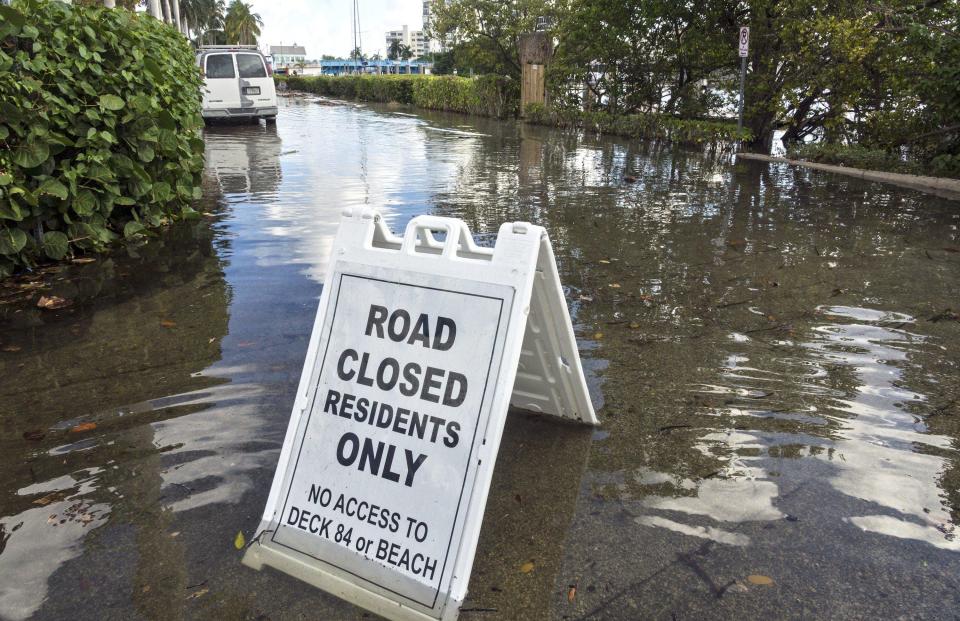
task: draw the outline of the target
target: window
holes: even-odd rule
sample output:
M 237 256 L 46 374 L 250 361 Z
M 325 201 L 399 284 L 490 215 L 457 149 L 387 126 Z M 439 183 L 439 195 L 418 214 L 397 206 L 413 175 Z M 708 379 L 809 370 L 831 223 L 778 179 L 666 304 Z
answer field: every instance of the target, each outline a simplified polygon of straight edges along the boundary
M 235 78 L 233 59 L 231 54 L 215 54 L 207 56 L 206 62 L 206 77 L 214 79 L 221 78 Z
M 252 54 L 237 54 L 237 64 L 240 78 L 263 78 L 267 77 L 266 70 L 260 56 Z

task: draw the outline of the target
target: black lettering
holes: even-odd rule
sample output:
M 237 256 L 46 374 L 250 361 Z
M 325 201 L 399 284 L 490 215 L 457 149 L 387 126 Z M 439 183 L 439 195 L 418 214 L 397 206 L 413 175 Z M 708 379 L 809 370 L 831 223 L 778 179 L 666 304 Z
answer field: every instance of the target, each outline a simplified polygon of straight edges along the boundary
M 418 319 L 408 340 L 407 343 L 411 345 L 417 342 L 421 342 L 424 347 L 430 347 L 429 332 L 429 322 L 427 314 L 421 314 Z
M 337 452 L 337 460 L 343 466 L 350 466 L 355 461 L 359 448 L 359 439 L 354 433 L 348 432 L 341 437 L 338 443 Z
M 359 360 L 361 360 L 359 374 L 356 381 L 360 384 L 366 386 L 373 386 L 373 379 L 367 376 L 366 372 L 369 359 L 369 353 L 364 352 Z M 349 380 L 351 378 L 345 378 Z
M 389 428 L 393 417 L 393 407 L 388 404 L 380 404 L 380 412 L 376 424 L 377 427 L 385 429 Z
M 400 383 L 399 388 L 401 394 L 408 397 L 415 395 L 418 391 L 420 386 L 419 379 L 419 375 L 421 372 L 421 367 L 415 363 L 408 363 L 403 370 L 403 376 L 405 381 Z
M 311 484 L 310 490 L 308 493 L 308 501 L 314 503 L 318 503 L 319 499 L 320 493 L 322 489 L 314 484 Z
M 445 423 L 446 421 L 442 418 L 434 416 L 430 416 L 429 421 L 433 426 L 430 441 L 435 443 L 438 435 L 439 427 Z
M 384 391 L 388 391 L 392 389 L 397 382 L 400 374 L 399 368 L 399 364 L 395 358 L 388 357 L 380 363 L 377 373 L 377 384 L 380 389 Z M 389 380 L 385 378 L 385 370 L 392 370 Z
M 352 394 L 344 394 L 342 403 L 341 408 L 340 416 L 348 418 L 352 415 L 354 403 L 356 399 L 356 396 Z
M 391 314 L 388 326 L 388 334 L 390 339 L 396 342 L 401 342 L 404 338 L 409 329 L 410 323 L 410 317 L 408 312 L 402 309 L 398 309 Z M 402 320 L 402 329 L 397 331 L 398 320 Z
M 442 404 L 449 407 L 459 407 L 463 402 L 467 393 L 467 380 L 464 375 L 452 371 L 448 373 L 448 378 Z M 454 398 L 453 393 L 455 385 L 459 388 L 459 392 Z
M 455 322 L 452 319 L 444 317 L 438 317 L 436 332 L 434 336 L 433 349 L 440 351 L 447 351 L 453 346 L 456 336 L 457 331 Z M 445 327 L 447 331 L 445 335 L 444 331 Z
M 378 305 L 371 305 L 366 326 L 365 333 L 369 337 L 373 329 L 376 329 L 377 335 L 377 338 L 384 338 L 383 328 L 383 324 L 387 317 L 388 313 L 386 308 Z
M 406 434 L 406 426 L 408 422 L 409 410 L 405 408 L 397 408 L 395 414 L 393 429 L 396 433 Z
M 391 444 L 388 446 L 386 459 L 381 476 L 386 479 L 395 482 L 399 482 L 400 478 L 399 474 L 392 471 L 391 468 L 396 450 L 395 446 Z
M 412 487 L 413 481 L 417 471 L 422 465 L 428 456 L 424 454 L 419 454 L 417 458 L 414 460 L 412 452 L 408 449 L 404 449 L 406 458 L 407 470 L 406 478 L 404 484 L 408 487 Z
M 368 413 L 368 406 L 370 403 L 368 399 L 362 397 L 357 400 L 356 408 L 358 413 L 355 416 L 355 420 L 362 423 L 366 420 Z
M 288 525 L 295 525 L 299 518 L 299 510 L 296 506 L 291 506 L 290 512 L 288 516 Z
M 358 356 L 356 351 L 352 349 L 345 349 L 342 353 L 338 361 L 337 370 L 338 376 L 345 381 L 350 381 L 355 376 L 355 371 L 346 371 L 344 366 L 347 359 L 351 358 L 355 361 L 357 360 Z
M 330 412 L 330 408 L 333 408 L 333 414 L 336 415 L 338 414 L 337 408 L 337 404 L 340 400 L 341 396 L 339 392 L 333 390 L 329 390 L 324 408 L 324 413 Z
M 420 398 L 437 404 L 441 398 L 430 391 L 435 388 L 438 388 L 443 384 L 438 380 L 434 378 L 438 376 L 442 377 L 444 373 L 443 369 L 439 369 L 432 367 L 427 367 L 424 376 L 424 380 Z
M 422 414 L 413 410 L 409 430 L 409 435 L 423 439 L 426 429 L 428 418 L 427 414 Z
M 460 429 L 460 424 L 454 421 L 449 421 L 446 428 L 447 436 L 444 440 L 444 444 L 449 448 L 453 448 L 457 446 L 459 439 L 458 433 Z
M 382 458 L 383 448 L 383 442 L 378 442 L 375 450 L 372 440 L 365 438 L 363 448 L 361 452 L 358 467 L 362 472 L 367 464 L 371 466 L 369 469 L 371 473 L 375 475 L 379 473 Z

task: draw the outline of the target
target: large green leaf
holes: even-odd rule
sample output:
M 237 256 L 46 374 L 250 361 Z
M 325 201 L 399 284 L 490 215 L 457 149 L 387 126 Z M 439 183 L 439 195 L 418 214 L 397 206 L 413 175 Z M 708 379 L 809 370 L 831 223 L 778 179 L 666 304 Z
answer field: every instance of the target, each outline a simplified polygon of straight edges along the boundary
M 14 163 L 25 168 L 34 168 L 46 161 L 50 154 L 49 145 L 45 142 L 37 140 L 30 140 L 22 143 L 15 149 L 13 159 Z
M 69 241 L 67 236 L 63 233 L 59 231 L 49 231 L 44 234 L 42 247 L 45 254 L 50 258 L 56 260 L 60 260 L 67 254 L 69 247 Z
M 68 188 L 57 179 L 48 179 L 40 185 L 39 190 L 40 194 L 48 194 L 64 200 L 68 197 Z
M 119 96 L 111 94 L 105 94 L 100 96 L 100 105 L 105 109 L 115 111 L 121 110 L 125 105 L 124 100 Z
M 7 228 L 5 229 L 0 229 L 0 255 L 14 255 L 20 252 L 27 244 L 27 236 L 24 231 L 17 228 Z
M 132 220 L 125 224 L 123 233 L 125 238 L 130 238 L 141 233 L 145 230 L 142 223 Z

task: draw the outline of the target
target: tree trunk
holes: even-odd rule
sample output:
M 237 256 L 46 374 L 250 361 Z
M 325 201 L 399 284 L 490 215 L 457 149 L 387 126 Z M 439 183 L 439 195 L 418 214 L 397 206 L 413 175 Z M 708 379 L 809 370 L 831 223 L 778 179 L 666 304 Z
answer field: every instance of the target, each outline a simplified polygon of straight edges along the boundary
M 179 0 L 172 0 L 172 13 L 173 23 L 178 31 L 182 31 L 181 22 Z
M 165 23 L 172 23 L 172 15 L 171 11 L 170 0 L 164 0 L 163 5 L 164 19 Z
M 162 19 L 162 15 L 160 7 L 160 0 L 147 0 L 148 8 L 148 13 L 153 17 L 157 19 Z
M 111 9 L 115 8 L 115 0 L 104 0 L 103 4 L 105 8 Z

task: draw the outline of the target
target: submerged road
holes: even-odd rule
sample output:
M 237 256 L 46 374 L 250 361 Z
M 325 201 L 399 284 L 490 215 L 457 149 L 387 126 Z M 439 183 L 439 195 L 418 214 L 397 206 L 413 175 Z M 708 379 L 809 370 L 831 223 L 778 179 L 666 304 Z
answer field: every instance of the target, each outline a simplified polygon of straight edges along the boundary
M 66 310 L 40 311 L 31 299 L 0 301 L 0 619 L 358 619 L 373 616 L 275 571 L 256 572 L 241 566 L 236 534 L 250 538 L 259 522 L 289 416 L 340 212 L 345 206 L 377 206 L 396 232 L 421 212 L 461 217 L 484 244 L 491 244 L 501 221 L 528 220 L 549 228 L 601 424 L 596 431 L 513 412 L 504 435 L 462 619 L 956 618 L 960 613 L 960 320 L 960 203 L 862 180 L 609 138 L 580 137 L 514 123 L 373 106 L 327 105 L 285 98 L 276 126 L 208 127 L 203 219 L 178 225 L 142 246 L 45 274 L 45 291 L 73 301 Z

